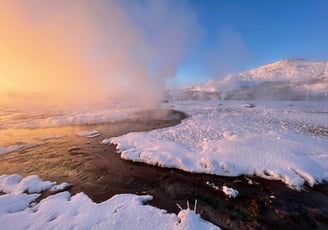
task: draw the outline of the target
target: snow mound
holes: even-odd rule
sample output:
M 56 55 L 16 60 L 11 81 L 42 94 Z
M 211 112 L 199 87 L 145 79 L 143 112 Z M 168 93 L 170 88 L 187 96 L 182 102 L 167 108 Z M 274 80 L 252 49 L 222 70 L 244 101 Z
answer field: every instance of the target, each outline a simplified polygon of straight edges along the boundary
M 26 189 L 30 191 L 41 191 L 35 188 L 37 184 L 42 185 L 46 184 L 52 187 L 52 184 L 40 181 L 37 176 L 28 177 L 24 179 L 18 175 L 2 175 L 0 179 L 1 188 L 4 192 L 8 191 L 8 194 L 0 195 L 0 217 L 1 229 L 13 230 L 26 229 L 120 229 L 174 229 L 178 230 L 187 229 L 219 229 L 219 228 L 203 220 L 191 210 L 182 210 L 178 215 L 170 214 L 165 211 L 148 205 L 143 204 L 153 198 L 150 195 L 140 196 L 128 194 L 117 195 L 106 201 L 98 204 L 89 199 L 84 193 L 79 193 L 73 196 L 68 192 L 63 192 L 49 196 L 36 205 L 34 201 L 41 195 L 37 193 L 31 194 L 22 193 L 23 190 L 18 185 L 25 180 Z M 11 193 L 16 191 L 13 187 L 17 187 L 18 193 Z
M 64 182 L 58 185 L 54 185 L 53 187 L 51 187 L 50 191 L 54 193 L 57 192 L 62 191 L 68 188 L 69 186 L 70 188 L 70 184 L 66 183 L 68 182 Z
M 42 181 L 39 177 L 34 175 L 23 178 L 19 175 L 18 174 L 8 175 L 5 174 L 0 176 L 0 191 L 5 193 L 12 194 L 33 193 L 39 193 L 43 191 L 51 188 L 55 183 L 55 182 L 46 181 Z
M 226 186 L 222 186 L 222 190 L 225 194 L 226 195 L 230 198 L 236 198 L 239 194 L 238 190 L 236 190 L 232 188 Z
M 206 229 L 211 230 L 218 229 L 218 227 L 213 225 L 210 225 L 199 217 L 193 210 L 187 209 L 185 210 L 181 210 L 178 215 L 179 222 L 176 225 L 174 229 L 178 230 L 182 229 L 186 230 L 193 229 Z
M 131 133 L 118 137 L 111 138 L 102 142 L 116 144 L 121 154 L 121 158 L 137 162 L 142 162 L 163 167 L 176 168 L 191 172 L 214 174 L 226 176 L 255 175 L 268 179 L 280 180 L 297 190 L 305 183 L 311 186 L 328 178 L 328 108 L 326 103 L 297 103 L 283 102 L 250 104 L 228 101 L 224 104 L 215 102 L 193 102 L 178 102 L 174 104 L 175 108 L 183 111 L 189 114 L 189 118 L 177 126 L 146 132 Z

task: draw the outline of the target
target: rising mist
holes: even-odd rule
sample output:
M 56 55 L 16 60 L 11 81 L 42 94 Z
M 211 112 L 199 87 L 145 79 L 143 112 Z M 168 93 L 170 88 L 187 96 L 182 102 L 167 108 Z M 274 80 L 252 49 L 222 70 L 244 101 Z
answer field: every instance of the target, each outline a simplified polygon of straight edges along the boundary
M 94 103 L 125 103 L 141 105 L 156 102 L 161 99 L 165 78 L 173 78 L 180 63 L 188 51 L 193 36 L 190 31 L 197 34 L 198 24 L 194 13 L 182 4 L 172 6 L 170 1 L 137 1 L 129 2 L 106 0 L 96 0 L 92 1 L 40 0 L 22 1 L 0 1 L 0 104 L 51 104 L 60 105 Z

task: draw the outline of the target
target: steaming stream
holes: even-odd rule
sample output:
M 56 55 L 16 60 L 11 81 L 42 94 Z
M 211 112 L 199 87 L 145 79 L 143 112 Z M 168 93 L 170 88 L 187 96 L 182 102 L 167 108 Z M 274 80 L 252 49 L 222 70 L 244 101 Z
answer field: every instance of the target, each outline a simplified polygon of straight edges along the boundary
M 278 217 L 281 225 L 314 227 L 319 222 L 320 224 L 327 223 L 328 189 L 327 184 L 318 185 L 313 188 L 306 188 L 306 192 L 300 193 L 289 189 L 279 181 L 268 181 L 260 178 L 238 177 L 223 177 L 200 174 L 192 174 L 173 169 L 165 169 L 121 160 L 114 145 L 100 145 L 101 139 L 120 135 L 134 131 L 144 131 L 171 126 L 178 124 L 186 115 L 178 111 L 149 110 L 137 113 L 137 118 L 118 122 L 42 128 L 1 129 L 0 134 L 1 146 L 7 146 L 33 144 L 14 152 L 0 155 L 0 175 L 18 173 L 24 176 L 35 174 L 46 180 L 71 183 L 70 191 L 74 193 L 83 191 L 92 199 L 97 202 L 105 201 L 114 195 L 123 193 L 146 194 L 152 195 L 154 199 L 150 204 L 177 214 L 178 210 L 176 203 L 184 207 L 187 200 L 191 201 L 198 200 L 198 212 L 204 218 L 224 228 L 258 227 L 260 221 L 262 226 L 270 226 Z M 230 201 L 220 192 L 207 184 L 218 186 L 226 185 L 234 187 L 238 186 L 241 196 Z M 87 130 L 95 130 L 99 131 L 91 138 L 76 135 Z M 249 180 L 254 182 L 251 186 Z

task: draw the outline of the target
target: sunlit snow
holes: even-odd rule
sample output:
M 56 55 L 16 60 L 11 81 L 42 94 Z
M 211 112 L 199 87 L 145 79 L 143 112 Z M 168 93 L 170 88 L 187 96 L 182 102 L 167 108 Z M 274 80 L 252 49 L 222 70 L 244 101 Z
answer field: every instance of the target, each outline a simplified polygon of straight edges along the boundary
M 296 189 L 306 183 L 311 186 L 328 178 L 328 139 L 327 135 L 328 125 L 328 106 L 326 102 L 265 102 L 255 101 L 251 103 L 228 101 L 187 101 L 183 102 L 176 102 L 171 105 L 176 109 L 181 110 L 191 115 L 178 126 L 145 132 L 131 133 L 103 141 L 117 144 L 122 158 L 129 160 L 165 167 L 172 167 L 191 172 L 206 173 L 228 176 L 249 175 L 255 175 L 266 178 L 280 180 Z
M 234 198 L 238 196 L 239 194 L 238 190 L 225 186 L 222 186 L 222 190 L 225 194 L 227 196 L 230 198 Z
M 256 99 L 265 100 L 291 100 L 295 101 L 308 100 L 328 100 L 328 61 L 310 61 L 302 59 L 286 59 L 245 72 L 234 75 L 230 75 L 220 80 L 212 80 L 202 85 L 186 87 L 181 90 L 167 92 L 169 100 L 188 100 L 192 99 L 207 100 L 252 100 Z
M 2 175 L 0 178 L 0 192 L 6 193 L 0 196 L 0 228 L 9 230 L 26 229 L 104 229 L 177 229 L 220 229 L 216 226 L 203 220 L 194 211 L 188 210 L 181 210 L 178 215 L 170 214 L 165 211 L 148 205 L 143 204 L 153 198 L 149 195 L 141 196 L 126 194 L 117 195 L 106 201 L 98 204 L 94 202 L 83 193 L 78 193 L 73 196 L 67 191 L 51 195 L 37 203 L 34 201 L 40 196 L 40 192 L 51 188 L 53 192 L 66 188 L 66 184 L 62 184 L 56 187 L 55 183 L 41 180 L 36 176 L 32 176 L 24 178 L 18 175 Z

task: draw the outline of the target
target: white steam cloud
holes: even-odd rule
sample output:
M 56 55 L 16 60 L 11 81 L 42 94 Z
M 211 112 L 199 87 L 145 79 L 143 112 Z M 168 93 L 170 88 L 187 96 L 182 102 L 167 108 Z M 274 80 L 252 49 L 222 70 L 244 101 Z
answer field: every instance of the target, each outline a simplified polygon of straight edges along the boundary
M 13 104 L 26 103 L 66 104 L 73 103 L 120 103 L 127 102 L 137 104 L 148 104 L 160 100 L 164 86 L 164 79 L 174 77 L 178 66 L 190 48 L 194 38 L 200 30 L 195 14 L 184 4 L 179 4 L 164 0 L 158 1 L 145 0 L 141 1 L 87 0 L 70 1 L 64 0 L 34 0 L 26 1 L 13 0 L 0 2 L 0 103 L 9 103 Z

